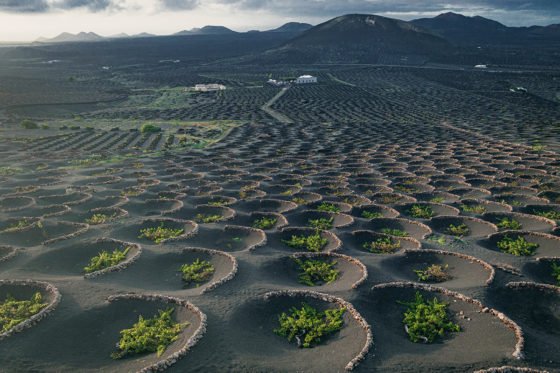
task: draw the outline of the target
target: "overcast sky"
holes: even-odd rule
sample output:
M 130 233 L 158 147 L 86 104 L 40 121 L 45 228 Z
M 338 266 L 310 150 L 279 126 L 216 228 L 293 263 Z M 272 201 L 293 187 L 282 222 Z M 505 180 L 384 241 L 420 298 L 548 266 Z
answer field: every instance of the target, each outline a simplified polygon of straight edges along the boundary
M 160 34 L 170 34 L 181 30 L 208 25 L 224 25 L 238 31 L 273 28 L 289 21 L 307 22 L 317 24 L 335 16 L 350 13 L 373 13 L 407 20 L 420 17 L 437 15 L 442 12 L 453 11 L 469 15 L 482 15 L 512 26 L 545 25 L 560 22 L 560 0 L 340 0 L 0 0 L 0 41 L 30 41 L 42 36 L 52 37 L 64 31 L 70 32 L 91 31 L 104 35 L 113 35 L 123 32 L 131 34 L 145 32 Z

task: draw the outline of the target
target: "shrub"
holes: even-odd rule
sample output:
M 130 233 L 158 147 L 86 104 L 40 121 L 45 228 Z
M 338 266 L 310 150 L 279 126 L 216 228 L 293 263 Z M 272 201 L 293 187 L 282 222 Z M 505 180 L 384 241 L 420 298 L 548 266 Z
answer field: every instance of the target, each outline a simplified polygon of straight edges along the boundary
M 140 234 L 139 238 L 145 238 L 159 244 L 169 239 L 179 237 L 184 233 L 184 229 L 176 229 L 164 227 L 163 222 L 157 227 L 151 227 L 140 230 Z
M 438 338 L 444 337 L 447 332 L 459 332 L 461 329 L 459 325 L 454 323 L 449 319 L 448 310 L 448 304 L 439 301 L 434 297 L 432 301 L 425 300 L 419 292 L 416 292 L 414 301 L 408 302 L 397 302 L 408 307 L 404 313 L 403 322 L 407 333 L 411 341 L 416 343 L 423 341 L 426 343 L 432 343 Z
M 116 217 L 116 215 L 114 214 L 110 216 L 105 214 L 99 213 L 95 213 L 89 218 L 85 220 L 86 223 L 92 225 L 97 225 L 104 224 L 108 222 Z
M 334 218 L 332 217 L 330 218 L 309 219 L 308 224 L 309 226 L 317 229 L 326 230 L 332 229 L 333 225 Z
M 345 308 L 333 309 L 328 309 L 324 311 L 319 311 L 306 303 L 302 303 L 302 308 L 291 307 L 289 316 L 285 311 L 279 317 L 279 321 L 280 327 L 274 330 L 276 334 L 287 338 L 289 342 L 296 339 L 299 347 L 310 348 L 320 343 L 323 338 L 342 329 L 343 325 L 343 315 L 346 310 Z
M 281 241 L 290 247 L 297 249 L 304 249 L 313 252 L 319 252 L 327 245 L 328 241 L 327 239 L 322 237 L 319 231 L 316 231 L 315 233 L 308 236 L 302 235 L 299 236 L 293 235 L 290 240 Z
M 175 323 L 172 319 L 173 308 L 165 310 L 159 310 L 158 315 L 152 318 L 146 319 L 142 316 L 139 316 L 138 322 L 134 324 L 130 329 L 125 329 L 120 332 L 121 337 L 117 345 L 118 350 L 110 355 L 114 359 L 120 359 L 129 355 L 133 355 L 156 352 L 158 357 L 162 355 L 170 344 L 177 340 L 181 331 L 191 323 Z
M 429 266 L 422 270 L 414 270 L 414 271 L 418 277 L 418 280 L 422 282 L 443 282 L 452 278 L 448 273 L 448 265 L 443 266 L 441 265 L 434 264 Z
M 35 315 L 48 305 L 47 303 L 43 303 L 41 292 L 35 292 L 30 300 L 17 300 L 10 295 L 7 295 L 6 299 L 0 304 L 0 331 L 5 332 L 13 327 Z
M 161 128 L 157 126 L 152 124 L 146 123 L 141 126 L 140 131 L 142 134 L 146 134 L 157 133 L 161 131 Z
M 435 197 L 431 199 L 430 202 L 435 203 L 443 203 L 445 200 L 445 198 L 441 197 Z
M 339 207 L 333 204 L 325 202 L 322 202 L 317 208 L 318 211 L 335 213 L 339 213 L 341 210 Z
M 542 211 L 534 210 L 534 212 L 533 213 L 539 216 L 547 218 L 553 220 L 560 220 L 560 212 L 553 210 L 546 211 Z
M 35 122 L 28 119 L 27 119 L 20 121 L 20 126 L 25 129 L 38 129 L 39 127 L 39 125 Z
M 208 202 L 208 205 L 218 207 L 224 206 L 228 204 L 228 201 L 226 200 L 215 200 L 217 201 L 212 201 Z
M 111 253 L 104 250 L 97 255 L 90 259 L 90 264 L 84 268 L 85 273 L 90 273 L 105 269 L 119 264 L 120 263 L 125 260 L 127 255 L 130 250 L 130 246 L 122 250 L 116 249 Z
M 450 224 L 446 231 L 447 234 L 458 237 L 463 237 L 469 234 L 470 230 L 466 224 L 462 224 L 458 225 Z
M 552 275 L 556 281 L 558 287 L 559 285 L 560 287 L 560 265 L 556 264 L 557 263 L 552 263 Z
M 518 230 L 522 228 L 522 225 L 517 221 L 513 219 L 509 219 L 505 217 L 501 219 L 501 220 L 497 225 L 498 228 L 503 229 Z
M 6 228 L 4 230 L 0 231 L 0 233 L 4 233 L 17 231 L 25 228 L 30 226 L 34 223 L 25 219 L 21 219 L 16 222 L 11 224 Z
M 430 206 L 424 205 L 420 205 L 416 204 L 412 206 L 408 212 L 412 217 L 416 218 L 429 219 L 434 216 L 434 212 L 432 208 Z
M 382 233 L 394 236 L 401 237 L 408 237 L 409 235 L 408 233 L 402 230 L 398 229 L 383 228 L 381 231 Z
M 477 214 L 482 214 L 486 212 L 486 207 L 482 205 L 470 205 L 462 204 L 461 207 L 462 211 L 465 212 Z
M 535 243 L 528 242 L 523 236 L 519 236 L 515 239 L 513 239 L 507 235 L 497 243 L 497 247 L 503 252 L 516 256 L 530 256 L 534 254 L 539 245 Z
M 339 271 L 333 268 L 338 263 L 335 261 L 327 262 L 319 260 L 313 260 L 309 259 L 303 260 L 295 258 L 295 263 L 300 267 L 301 272 L 298 276 L 300 283 L 310 286 L 317 286 L 323 284 L 329 284 L 336 280 L 339 275 Z
M 203 282 L 209 279 L 215 271 L 215 269 L 211 262 L 204 260 L 197 259 L 190 264 L 185 264 L 181 266 L 180 270 L 182 274 L 182 279 L 188 284 L 193 283 L 193 282 L 198 284 Z
M 212 223 L 217 222 L 223 220 L 223 216 L 215 214 L 214 215 L 204 214 L 200 214 L 202 213 L 196 215 L 195 220 L 196 222 L 203 223 Z
M 0 167 L 0 176 L 12 176 L 23 171 L 21 170 L 23 169 L 17 168 L 6 166 L 2 167 Z
M 264 230 L 273 228 L 276 224 L 277 222 L 277 218 L 267 217 L 266 216 L 259 219 L 257 219 L 253 222 L 252 226 L 255 228 L 262 229 Z
M 363 212 L 362 210 L 361 216 L 366 219 L 371 219 L 380 218 L 384 215 L 381 214 L 383 213 L 364 210 Z
M 376 241 L 367 242 L 363 244 L 363 248 L 373 253 L 380 254 L 389 254 L 393 253 L 398 250 L 401 246 L 401 240 L 395 240 L 389 237 L 382 237 L 375 240 Z
M 293 202 L 299 205 L 303 205 L 307 203 L 308 202 L 304 199 L 300 197 L 294 197 L 293 199 L 292 197 L 292 202 Z

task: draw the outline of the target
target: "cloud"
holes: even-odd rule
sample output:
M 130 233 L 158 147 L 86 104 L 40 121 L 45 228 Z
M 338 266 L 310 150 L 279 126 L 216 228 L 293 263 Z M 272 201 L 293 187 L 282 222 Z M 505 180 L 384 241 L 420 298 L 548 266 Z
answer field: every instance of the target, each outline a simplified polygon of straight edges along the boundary
M 0 11 L 19 13 L 30 13 L 43 12 L 48 10 L 49 6 L 46 0 L 0 0 Z
M 175 10 L 191 10 L 196 8 L 200 5 L 200 1 L 198 0 L 159 0 L 160 4 L 164 9 Z
M 65 0 L 59 3 L 54 3 L 53 6 L 55 8 L 65 9 L 86 8 L 91 11 L 94 12 L 102 11 L 111 7 L 114 5 L 111 0 Z

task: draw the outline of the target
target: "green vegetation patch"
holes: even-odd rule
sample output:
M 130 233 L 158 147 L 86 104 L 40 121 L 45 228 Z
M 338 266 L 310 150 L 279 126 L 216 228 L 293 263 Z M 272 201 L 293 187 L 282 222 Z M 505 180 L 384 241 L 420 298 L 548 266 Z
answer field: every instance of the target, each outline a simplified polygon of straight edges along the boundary
M 177 228 L 177 229 L 165 227 L 163 222 L 157 227 L 150 227 L 139 230 L 141 234 L 137 238 L 145 238 L 158 244 L 163 242 L 166 240 L 178 237 L 182 235 L 185 231 L 181 228 Z
M 438 339 L 443 337 L 448 333 L 461 331 L 460 326 L 451 321 L 448 314 L 448 304 L 441 302 L 435 297 L 431 300 L 425 300 L 420 292 L 416 292 L 414 300 L 409 302 L 397 302 L 408 307 L 404 313 L 403 322 L 410 341 L 417 343 L 419 342 L 432 343 Z
M 470 230 L 467 225 L 463 223 L 458 225 L 450 224 L 446 230 L 446 234 L 458 237 L 462 237 L 467 236 L 470 232 Z
M 463 212 L 478 214 L 482 214 L 486 212 L 486 208 L 485 206 L 480 204 L 476 205 L 470 205 L 462 204 L 460 207 Z
M 88 266 L 84 267 L 84 273 L 90 273 L 98 271 L 117 265 L 126 259 L 127 254 L 130 250 L 130 247 L 127 247 L 123 249 L 116 249 L 111 253 L 107 251 L 103 250 L 97 255 L 90 259 L 90 262 Z
M 408 233 L 404 231 L 399 229 L 383 228 L 381 231 L 382 233 L 394 236 L 401 237 L 408 237 L 409 235 Z
M 363 212 L 362 210 L 361 216 L 366 219 L 371 219 L 380 218 L 383 216 L 382 213 L 378 212 L 364 210 Z
M 337 262 L 333 260 L 329 262 L 318 260 L 307 259 L 303 260 L 295 258 L 294 260 L 299 267 L 300 271 L 298 278 L 300 283 L 310 286 L 318 286 L 324 284 L 329 284 L 337 280 L 340 271 L 335 269 Z
M 33 222 L 26 219 L 22 219 L 11 224 L 6 228 L 0 231 L 0 233 L 7 233 L 16 231 L 24 229 L 33 225 Z
M 507 234 L 504 238 L 497 242 L 497 246 L 502 252 L 510 254 L 516 256 L 529 256 L 534 255 L 536 250 L 539 246 L 538 244 L 529 242 L 522 236 L 518 236 L 515 240 L 509 236 Z
M 195 221 L 199 223 L 214 223 L 223 220 L 223 218 L 221 215 L 213 214 L 204 214 L 200 213 L 195 216 Z
M 429 219 L 435 215 L 435 214 L 433 210 L 430 206 L 426 205 L 420 205 L 416 204 L 412 206 L 408 212 L 412 217 L 417 218 L 425 219 Z
M 419 270 L 414 270 L 417 276 L 419 281 L 424 282 L 436 282 L 434 283 L 444 282 L 452 278 L 448 272 L 449 267 L 447 264 L 445 265 L 432 264 L 423 269 Z
M 28 319 L 39 312 L 48 305 L 44 303 L 40 292 L 35 292 L 30 300 L 17 300 L 9 294 L 6 298 L 0 305 L 0 331 L 5 332 L 22 322 Z
M 522 228 L 522 227 L 521 223 L 520 223 L 512 218 L 513 219 L 508 219 L 507 217 L 503 217 L 497 225 L 498 228 L 503 229 L 518 230 Z
M 277 222 L 277 218 L 269 217 L 263 217 L 255 220 L 252 225 L 255 228 L 264 230 L 273 228 L 276 224 Z
M 99 213 L 95 213 L 89 218 L 85 220 L 86 223 L 92 225 L 99 225 L 104 224 L 116 218 L 116 214 L 110 215 Z
M 372 253 L 381 254 L 391 254 L 395 252 L 401 248 L 401 241 L 397 239 L 394 239 L 390 237 L 381 237 L 373 241 L 365 242 L 362 246 L 364 249 Z
M 333 223 L 334 219 L 332 216 L 331 218 L 327 218 L 309 219 L 307 224 L 311 227 L 318 229 L 324 230 L 328 230 L 333 228 Z
M 20 122 L 20 126 L 25 129 L 38 129 L 39 127 L 39 125 L 35 122 L 31 120 L 27 119 L 25 119 Z
M 287 338 L 289 342 L 296 340 L 299 347 L 308 348 L 313 347 L 321 342 L 323 338 L 342 329 L 344 323 L 343 316 L 346 310 L 345 308 L 331 309 L 320 311 L 303 302 L 300 309 L 293 307 L 290 309 L 289 314 L 284 312 L 279 317 L 279 328 L 273 330 L 276 334 Z
M 560 212 L 553 210 L 545 211 L 541 211 L 535 210 L 534 209 L 533 214 L 543 217 L 553 220 L 560 220 Z
M 342 210 L 339 207 L 333 204 L 326 202 L 322 202 L 317 208 L 318 211 L 325 212 L 338 213 Z
M 556 282 L 556 286 L 560 286 L 560 265 L 556 263 L 552 263 L 552 275 Z
M 316 232 L 310 235 L 294 235 L 288 240 L 282 240 L 282 242 L 292 248 L 300 250 L 305 250 L 313 252 L 319 252 L 327 245 L 328 241 L 327 239 L 322 237 L 318 229 Z
M 191 323 L 178 323 L 172 320 L 172 314 L 175 309 L 171 308 L 166 310 L 159 310 L 157 316 L 145 319 L 143 316 L 139 316 L 138 322 L 134 324 L 131 328 L 120 331 L 121 337 L 117 345 L 118 350 L 110 355 L 114 359 L 121 359 L 130 355 L 135 355 L 156 352 L 158 357 L 162 355 L 170 344 L 177 340 L 182 330 L 187 327 Z
M 140 129 L 140 132 L 144 134 L 157 133 L 162 131 L 161 127 L 148 123 L 146 123 L 142 125 Z
M 205 260 L 197 259 L 194 262 L 187 264 L 182 265 L 180 269 L 182 276 L 183 281 L 187 284 L 196 283 L 197 285 L 210 279 L 215 271 L 215 266 L 210 262 Z
M 0 176 L 12 176 L 21 172 L 22 172 L 22 169 L 8 166 L 3 166 L 5 167 L 0 167 Z

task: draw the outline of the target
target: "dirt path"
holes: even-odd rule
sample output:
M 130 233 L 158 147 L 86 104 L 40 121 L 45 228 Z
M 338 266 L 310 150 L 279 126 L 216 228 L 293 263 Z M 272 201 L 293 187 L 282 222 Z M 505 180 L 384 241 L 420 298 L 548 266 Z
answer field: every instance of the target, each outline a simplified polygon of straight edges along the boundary
M 282 123 L 287 124 L 292 124 L 293 122 L 289 117 L 272 109 L 271 106 L 286 93 L 289 88 L 290 87 L 285 87 L 276 95 L 270 100 L 261 107 L 261 109 L 274 118 Z

